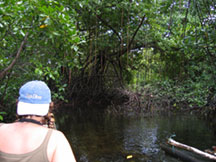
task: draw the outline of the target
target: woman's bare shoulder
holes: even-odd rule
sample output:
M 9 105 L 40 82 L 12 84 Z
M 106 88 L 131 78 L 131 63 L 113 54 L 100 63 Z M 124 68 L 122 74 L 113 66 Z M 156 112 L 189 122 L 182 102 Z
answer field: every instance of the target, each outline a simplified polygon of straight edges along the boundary
M 53 142 L 50 146 L 51 148 L 55 148 L 54 153 L 54 154 L 53 158 L 55 162 L 66 161 L 76 162 L 76 160 L 73 153 L 72 149 L 69 142 L 68 141 L 63 132 L 56 130 L 54 130 L 53 133 L 53 138 L 54 144 Z M 55 145 L 55 147 L 51 147 L 52 145 L 53 144 Z
M 57 147 L 59 148 L 64 147 L 62 148 L 67 148 L 69 144 L 69 143 L 66 137 L 63 132 L 62 132 L 58 130 L 53 130 L 52 135 L 50 141 L 50 146 L 51 144 L 53 148 L 57 148 Z
M 53 138 L 58 139 L 64 139 L 65 137 L 64 133 L 58 130 L 53 129 L 52 132 L 52 134 Z

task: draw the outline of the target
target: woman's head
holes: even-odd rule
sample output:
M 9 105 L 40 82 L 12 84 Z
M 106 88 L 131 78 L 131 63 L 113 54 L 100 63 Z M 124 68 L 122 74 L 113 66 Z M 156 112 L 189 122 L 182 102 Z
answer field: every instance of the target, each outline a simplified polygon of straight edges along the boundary
M 51 103 L 51 93 L 49 87 L 43 81 L 39 81 L 35 80 L 36 81 L 30 81 L 26 83 L 21 87 L 19 91 L 19 95 L 17 107 L 17 114 L 21 116 L 25 115 L 29 115 L 44 116 L 48 114 L 50 105 Z

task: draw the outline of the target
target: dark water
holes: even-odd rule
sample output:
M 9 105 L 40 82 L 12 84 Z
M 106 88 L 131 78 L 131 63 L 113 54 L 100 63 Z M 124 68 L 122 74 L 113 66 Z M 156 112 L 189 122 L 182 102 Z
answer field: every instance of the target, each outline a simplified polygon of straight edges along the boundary
M 186 114 L 170 115 L 150 117 L 119 117 L 108 115 L 89 113 L 85 115 L 79 116 L 71 112 L 62 113 L 57 116 L 59 130 L 63 131 L 67 137 L 73 149 L 75 155 L 78 162 L 143 162 L 178 162 L 179 160 L 168 155 L 160 148 L 160 144 L 166 142 L 166 139 L 172 136 L 175 140 L 202 150 L 209 148 L 216 144 L 216 137 L 213 131 L 206 122 L 199 119 L 194 115 Z M 128 159 L 126 158 L 132 156 L 132 158 Z

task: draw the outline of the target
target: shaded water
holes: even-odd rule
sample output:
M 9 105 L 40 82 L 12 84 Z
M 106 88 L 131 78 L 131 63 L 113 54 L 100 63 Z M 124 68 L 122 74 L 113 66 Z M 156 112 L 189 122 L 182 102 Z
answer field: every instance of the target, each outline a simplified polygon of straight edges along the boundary
M 199 119 L 194 115 L 182 114 L 167 116 L 158 116 L 146 118 L 147 117 L 114 117 L 109 115 L 97 114 L 94 113 L 83 116 L 77 116 L 71 112 L 68 112 L 61 115 L 59 114 L 57 118 L 59 130 L 63 131 L 71 144 L 75 155 L 78 162 L 136 162 L 146 161 L 147 162 L 178 162 L 178 160 L 165 154 L 163 150 L 160 147 L 160 143 L 164 143 L 168 137 L 175 135 L 175 140 L 200 149 L 201 150 L 207 149 L 216 144 L 216 137 L 210 127 L 203 121 Z M 132 155 L 132 159 L 127 159 L 128 155 Z

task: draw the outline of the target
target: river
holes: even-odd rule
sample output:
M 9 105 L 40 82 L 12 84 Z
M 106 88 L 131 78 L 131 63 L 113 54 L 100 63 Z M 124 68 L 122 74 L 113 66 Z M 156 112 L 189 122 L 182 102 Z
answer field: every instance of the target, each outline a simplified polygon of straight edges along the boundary
M 214 145 L 216 146 L 216 137 L 211 127 L 204 121 L 191 114 L 158 115 L 151 117 L 138 117 L 130 116 L 130 117 L 106 115 L 99 113 L 89 113 L 85 115 L 76 115 L 72 112 L 67 111 L 57 114 L 57 123 L 58 129 L 64 132 L 72 147 L 77 160 L 77 162 L 144 162 L 179 162 L 181 161 L 166 154 L 160 147 L 160 144 L 166 142 L 167 138 L 171 137 L 175 140 L 202 150 L 210 148 Z

